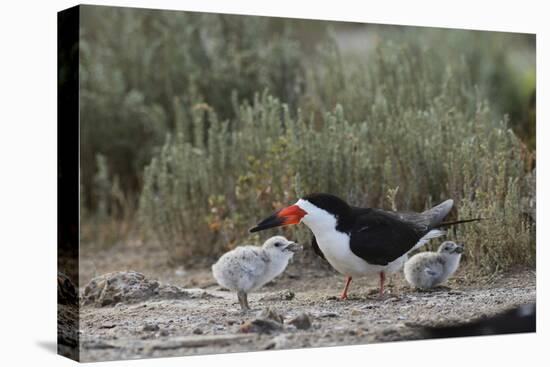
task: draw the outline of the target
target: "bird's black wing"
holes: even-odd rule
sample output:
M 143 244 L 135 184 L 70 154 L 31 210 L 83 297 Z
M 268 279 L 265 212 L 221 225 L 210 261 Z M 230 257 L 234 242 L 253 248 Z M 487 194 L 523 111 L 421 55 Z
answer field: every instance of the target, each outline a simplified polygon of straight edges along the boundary
M 377 209 L 373 209 L 353 208 L 355 220 L 352 226 L 349 230 L 350 240 L 350 249 L 356 256 L 360 257 L 371 264 L 386 265 L 390 262 L 400 257 L 412 249 L 415 245 L 429 230 L 424 226 L 419 226 L 412 222 L 405 220 L 400 217 L 399 213 L 387 212 Z
M 312 241 L 311 243 L 314 253 L 323 259 L 326 260 L 326 259 L 323 253 L 320 249 L 316 241 L 316 239 L 314 235 L 312 237 Z

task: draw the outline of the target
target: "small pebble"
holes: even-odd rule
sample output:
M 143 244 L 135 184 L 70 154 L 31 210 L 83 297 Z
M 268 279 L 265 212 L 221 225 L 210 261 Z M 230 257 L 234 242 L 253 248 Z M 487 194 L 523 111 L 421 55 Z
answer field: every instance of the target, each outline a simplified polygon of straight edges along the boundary
M 379 308 L 379 305 L 373 304 L 369 304 L 364 306 L 363 305 L 362 309 L 374 309 Z
M 288 324 L 295 326 L 298 329 L 305 330 L 310 328 L 311 326 L 311 320 L 309 316 L 305 313 L 301 313 L 295 318 L 289 321 Z
M 319 314 L 319 316 L 317 317 L 324 318 L 335 318 L 340 316 L 339 314 L 332 312 L 327 312 L 325 313 Z
M 160 329 L 158 325 L 157 324 L 149 323 L 148 323 L 143 326 L 143 331 L 158 331 Z
M 112 323 L 106 323 L 108 324 L 104 324 L 99 327 L 102 329 L 110 329 L 116 327 L 116 324 Z
M 281 324 L 282 324 L 284 319 L 282 315 L 278 313 L 274 310 L 270 308 L 266 308 L 259 313 L 258 318 L 261 319 L 265 319 L 272 320 Z
M 283 328 L 281 324 L 272 320 L 257 319 L 250 321 L 248 321 L 241 325 L 238 332 L 247 333 L 251 333 L 268 334 L 273 332 L 282 330 Z

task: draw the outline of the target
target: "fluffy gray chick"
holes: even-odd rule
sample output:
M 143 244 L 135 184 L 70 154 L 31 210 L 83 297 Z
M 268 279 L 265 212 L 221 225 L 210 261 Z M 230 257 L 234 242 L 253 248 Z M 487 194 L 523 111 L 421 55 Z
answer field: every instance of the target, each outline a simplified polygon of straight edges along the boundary
M 420 253 L 410 258 L 404 265 L 404 274 L 406 279 L 411 286 L 422 289 L 428 289 L 444 282 L 457 270 L 464 247 L 464 244 L 457 244 L 451 241 L 445 241 L 440 246 L 437 252 L 426 252 Z
M 230 290 L 237 292 L 238 299 L 242 309 L 247 311 L 249 308 L 247 294 L 259 288 L 279 275 L 284 271 L 295 252 L 302 249 L 300 245 L 288 240 L 282 236 L 275 236 L 267 240 L 261 247 L 257 246 L 240 246 L 224 254 L 220 258 L 212 267 L 213 275 L 219 285 Z

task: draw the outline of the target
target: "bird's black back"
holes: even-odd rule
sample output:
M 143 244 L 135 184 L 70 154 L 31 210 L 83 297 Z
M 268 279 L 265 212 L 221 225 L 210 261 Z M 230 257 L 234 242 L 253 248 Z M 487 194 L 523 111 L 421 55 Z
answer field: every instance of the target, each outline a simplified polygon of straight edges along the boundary
M 353 208 L 355 220 L 348 233 L 350 236 L 350 249 L 356 256 L 360 257 L 371 264 L 382 265 L 386 265 L 396 259 L 408 252 L 418 243 L 421 238 L 429 232 L 430 228 L 422 225 L 418 225 L 413 221 L 408 221 L 401 218 L 399 213 L 389 212 L 377 209 L 367 208 Z

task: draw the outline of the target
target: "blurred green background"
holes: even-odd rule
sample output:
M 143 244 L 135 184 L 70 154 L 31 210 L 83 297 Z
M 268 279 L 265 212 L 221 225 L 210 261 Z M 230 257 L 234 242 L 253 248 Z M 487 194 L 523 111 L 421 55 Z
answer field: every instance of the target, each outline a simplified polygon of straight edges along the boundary
M 355 204 L 401 210 L 421 210 L 450 197 L 456 200 L 455 217 L 491 217 L 490 221 L 459 227 L 453 234 L 468 243 L 469 261 L 483 271 L 505 270 L 517 265 L 535 266 L 535 35 L 395 26 L 91 6 L 81 7 L 80 77 L 82 245 L 105 248 L 123 240 L 158 241 L 173 253 L 175 262 L 197 257 L 213 257 L 245 241 L 260 241 L 259 237 L 248 236 L 247 229 L 271 211 L 296 200 L 301 194 L 317 191 L 334 193 Z M 283 232 L 307 242 L 309 233 L 298 226 Z

